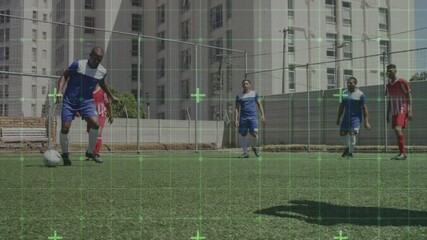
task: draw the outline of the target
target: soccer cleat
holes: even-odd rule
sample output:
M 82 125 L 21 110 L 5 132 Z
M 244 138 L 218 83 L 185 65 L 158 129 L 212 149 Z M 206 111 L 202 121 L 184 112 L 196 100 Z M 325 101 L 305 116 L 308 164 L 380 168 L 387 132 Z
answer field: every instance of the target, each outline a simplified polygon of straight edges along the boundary
M 407 158 L 408 157 L 404 154 L 401 153 L 395 157 L 391 158 L 391 160 L 406 160 Z
M 247 153 L 243 153 L 242 155 L 237 158 L 249 158 L 249 154 Z
M 99 154 L 97 154 L 86 152 L 86 158 L 90 159 L 89 160 L 91 159 L 98 163 L 103 163 L 103 160 L 101 159 Z
M 252 147 L 252 149 L 254 153 L 256 156 L 256 157 L 260 157 L 260 155 L 259 151 L 256 147 Z
M 72 164 L 70 159 L 69 157 L 69 153 L 62 153 L 61 156 L 63 160 L 64 164 L 64 166 L 71 166 L 71 164 Z
M 348 157 L 349 152 L 349 148 L 347 147 L 341 156 L 344 158 L 344 157 Z
M 347 155 L 347 159 L 353 158 L 353 153 L 348 153 Z

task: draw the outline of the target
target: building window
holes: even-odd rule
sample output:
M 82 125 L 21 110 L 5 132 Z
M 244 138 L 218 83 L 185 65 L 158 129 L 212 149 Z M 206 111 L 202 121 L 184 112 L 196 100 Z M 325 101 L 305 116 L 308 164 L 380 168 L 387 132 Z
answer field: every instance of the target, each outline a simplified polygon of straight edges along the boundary
M 381 40 L 380 43 L 380 55 L 381 53 L 380 60 L 381 64 L 385 63 L 387 65 L 389 63 L 388 58 L 389 46 L 389 42 L 387 41 Z M 384 51 L 386 53 L 385 58 L 383 55 Z
M 288 0 L 288 16 L 290 17 L 294 17 L 294 0 Z
M 95 6 L 94 0 L 85 0 L 85 3 L 84 8 L 87 9 L 95 9 L 95 8 L 94 4 Z
M 165 10 L 165 6 L 164 4 L 162 5 L 161 6 L 157 8 L 157 24 L 161 24 L 165 22 L 166 15 Z
M 157 51 L 159 52 L 165 49 L 165 40 L 161 40 L 157 40 Z M 161 33 L 160 31 L 157 35 L 158 38 L 162 38 L 164 39 L 165 37 L 165 33 L 163 30 Z
M 8 42 L 10 39 L 10 32 L 9 28 L 4 28 L 6 29 L 0 29 L 0 42 Z
M 47 40 L 47 33 L 45 32 L 43 32 L 42 35 L 43 40 Z
M 0 61 L 10 60 L 9 59 L 10 55 L 9 51 L 9 47 L 0 47 Z
M 214 72 L 209 73 L 209 94 L 210 96 L 219 95 L 220 93 L 220 83 L 218 74 L 216 71 Z
M 0 71 L 10 72 L 9 71 L 9 66 L 0 66 Z M 9 78 L 9 75 L 6 73 L 0 73 L 0 79 L 5 79 Z
M 131 67 L 131 79 L 133 82 L 137 82 L 138 80 L 138 65 L 136 64 L 132 64 Z
M 295 69 L 294 65 L 289 65 L 288 72 L 288 77 L 289 81 L 288 82 L 288 86 L 289 90 L 293 90 L 294 92 L 295 88 L 295 78 L 296 76 Z
M 131 40 L 131 55 L 134 56 L 138 56 L 138 38 L 135 38 Z
M 218 49 L 223 47 L 223 43 L 222 38 L 218 38 L 218 39 L 211 41 L 210 40 L 210 45 L 216 47 L 220 47 L 218 48 L 210 48 L 210 63 L 213 63 L 217 61 L 219 56 L 217 56 L 222 54 L 222 49 Z
M 181 37 L 182 41 L 187 41 L 190 37 L 190 20 L 187 20 L 181 23 Z
M 157 60 L 157 78 L 160 78 L 165 76 L 165 59 L 163 58 Z
M 343 57 L 346 58 L 352 58 L 352 36 L 348 36 L 344 35 L 343 38 Z
M 32 48 L 32 60 L 33 62 L 37 62 L 37 48 Z
M 182 13 L 188 11 L 190 8 L 191 1 L 189 0 L 180 0 L 181 2 L 181 11 Z
M 37 67 L 36 66 L 32 66 L 32 74 L 37 74 Z
M 38 18 L 38 12 L 37 11 L 33 11 L 33 20 L 37 20 Z M 34 24 L 37 24 L 37 21 L 33 21 Z
M 233 10 L 232 5 L 232 0 L 226 0 L 226 9 L 227 7 L 226 12 L 227 10 L 226 14 L 227 20 L 232 18 L 232 14 Z
M 31 95 L 32 99 L 36 99 L 37 97 L 37 86 L 36 85 L 32 85 L 31 88 Z
M 295 49 L 295 37 L 294 30 L 293 28 L 289 28 L 287 32 L 288 36 L 288 52 L 290 53 L 294 53 Z
M 0 16 L 0 24 L 5 23 L 9 23 L 10 21 L 10 17 Z M 0 10 L 0 14 L 10 15 L 10 10 L 2 10 L 1 12 Z
M 132 14 L 132 18 L 131 22 L 132 20 L 131 27 L 132 31 L 142 32 L 142 15 L 140 14 Z
M 343 9 L 342 10 L 342 21 L 343 25 L 351 26 L 351 2 L 342 2 Z
M 325 8 L 326 20 L 327 23 L 336 23 L 336 7 L 335 0 L 325 0 L 325 4 L 326 4 Z
M 142 0 L 132 0 L 132 6 L 141 7 L 142 5 Z
M 0 104 L 0 116 L 8 116 L 8 104 Z
M 186 49 L 188 50 L 181 51 L 181 71 L 189 70 L 191 66 L 191 49 Z
M 166 104 L 165 103 L 165 87 L 163 84 L 162 86 L 158 86 L 157 89 L 157 101 L 158 105 Z
M 89 27 L 94 28 L 95 26 L 95 18 L 93 17 L 85 17 L 84 20 L 85 25 L 84 23 L 84 25 L 85 27 Z M 87 34 L 93 34 L 95 33 L 94 29 L 85 28 L 84 30 L 84 33 Z
M 210 9 L 210 22 L 211 30 L 213 30 L 222 27 L 223 23 L 222 17 L 223 19 L 222 12 L 222 5 L 219 5 Z
M 47 14 L 43 14 L 43 21 L 47 21 Z
M 353 76 L 353 70 L 349 69 L 344 69 L 343 72 L 343 86 L 346 86 L 348 79 Z
M 336 52 L 335 54 L 336 48 L 336 34 L 327 33 L 326 35 L 327 47 L 327 56 L 330 57 L 336 57 Z
M 9 94 L 9 89 L 8 85 L 0 85 L 0 99 L 7 98 L 8 98 Z
M 181 100 L 186 100 L 190 99 L 190 80 L 188 79 L 184 79 L 186 80 L 182 80 L 181 83 L 180 90 L 180 94 Z
M 384 8 L 379 8 L 379 29 L 382 30 L 387 31 L 388 29 L 388 9 Z
M 37 41 L 37 37 L 38 33 L 37 35 L 37 31 L 38 30 L 34 29 L 32 31 L 32 41 L 35 42 Z
M 328 82 L 327 89 L 331 89 L 335 88 L 336 84 L 335 85 L 336 80 L 335 82 L 336 75 L 335 70 L 334 68 L 327 68 L 327 78 Z
M 42 68 L 42 73 L 43 75 L 47 75 L 47 69 L 46 68 Z

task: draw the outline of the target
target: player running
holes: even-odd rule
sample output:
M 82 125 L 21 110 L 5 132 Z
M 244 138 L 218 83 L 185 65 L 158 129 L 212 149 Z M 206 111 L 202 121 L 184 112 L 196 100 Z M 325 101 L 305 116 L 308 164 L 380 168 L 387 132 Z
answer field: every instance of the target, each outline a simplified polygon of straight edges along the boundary
M 247 146 L 247 138 L 246 138 L 248 131 L 254 139 L 252 146 L 252 149 L 257 157 L 260 156 L 258 148 L 259 144 L 258 124 L 257 111 L 257 105 L 261 113 L 261 121 L 265 121 L 263 108 L 259 99 L 259 95 L 254 90 L 250 90 L 251 86 L 250 80 L 246 79 L 242 81 L 243 92 L 239 93 L 236 97 L 235 120 L 235 126 L 239 128 L 239 132 L 241 135 L 241 145 L 243 150 L 243 154 L 238 158 L 249 158 Z
M 397 67 L 393 64 L 389 64 L 387 67 L 387 74 L 390 81 L 386 86 L 386 96 L 389 97 L 387 109 L 387 123 L 391 122 L 390 121 L 390 112 L 392 116 L 392 127 L 395 131 L 398 145 L 400 153 L 395 157 L 391 158 L 391 160 L 404 160 L 407 158 L 405 150 L 405 142 L 404 138 L 403 129 L 406 128 L 408 121 L 413 119 L 412 112 L 412 97 L 411 90 L 406 80 L 402 78 L 397 78 L 396 73 Z
M 93 93 L 93 98 L 95 105 L 96 110 L 98 114 L 99 122 L 99 127 L 98 136 L 95 148 L 94 147 L 93 152 L 100 160 L 100 153 L 99 155 L 102 145 L 102 134 L 105 124 L 106 119 L 108 116 L 108 121 L 111 125 L 113 122 L 112 106 L 111 103 L 110 98 L 102 88 L 98 85 L 97 85 L 95 90 Z M 89 124 L 87 124 L 87 132 L 89 133 L 91 128 Z M 89 160 L 91 159 L 86 159 Z
M 354 76 L 347 79 L 347 89 L 343 93 L 342 103 L 340 103 L 336 123 L 338 125 L 340 125 L 340 134 L 344 141 L 346 147 L 342 157 L 352 158 L 354 150 L 356 143 L 356 136 L 359 132 L 360 126 L 362 119 L 362 114 L 364 119 L 364 126 L 368 131 L 371 127 L 369 121 L 369 116 L 365 98 L 364 93 L 357 88 L 357 80 Z M 344 113 L 341 123 L 340 122 L 341 117 Z
M 114 102 L 119 101 L 116 97 L 112 95 L 105 82 L 106 70 L 100 63 L 104 55 L 104 50 L 100 47 L 94 47 L 90 54 L 90 59 L 78 60 L 74 61 L 61 76 L 58 83 L 58 88 L 56 93 L 58 96 L 58 102 L 63 101 L 61 117 L 62 121 L 60 136 L 60 141 L 62 152 L 61 156 L 65 166 L 71 166 L 71 161 L 69 157 L 68 146 L 68 135 L 71 123 L 78 111 L 90 126 L 89 137 L 88 150 L 93 150 L 97 142 L 99 125 L 98 117 L 93 99 L 93 92 L 98 84 L 109 96 Z M 86 152 L 86 157 L 90 158 L 101 164 L 102 160 L 92 152 Z M 67 83 L 65 92 L 63 95 L 63 87 Z

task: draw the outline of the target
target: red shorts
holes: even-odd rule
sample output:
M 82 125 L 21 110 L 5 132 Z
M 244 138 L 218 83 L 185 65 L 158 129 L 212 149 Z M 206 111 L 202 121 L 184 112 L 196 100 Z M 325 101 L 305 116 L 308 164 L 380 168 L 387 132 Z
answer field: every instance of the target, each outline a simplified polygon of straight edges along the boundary
M 99 127 L 102 128 L 104 128 L 106 119 L 106 117 L 100 116 L 98 118 L 99 123 Z M 91 131 L 90 130 L 90 128 L 88 124 L 87 125 L 87 132 Z
M 406 128 L 408 121 L 407 113 L 400 113 L 398 114 L 393 116 L 392 119 L 392 126 L 393 130 L 396 126 L 401 126 L 402 128 Z

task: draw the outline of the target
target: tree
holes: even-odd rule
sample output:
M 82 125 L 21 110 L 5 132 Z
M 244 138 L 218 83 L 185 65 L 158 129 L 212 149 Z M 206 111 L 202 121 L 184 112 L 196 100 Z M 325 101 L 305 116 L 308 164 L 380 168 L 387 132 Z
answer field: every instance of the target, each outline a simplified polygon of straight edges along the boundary
M 409 81 L 414 81 L 427 80 L 427 72 L 422 72 L 420 73 L 416 73 L 411 77 Z
M 109 87 L 109 88 L 114 96 L 115 96 L 120 99 L 121 103 L 120 105 L 118 104 L 114 104 L 112 105 L 113 109 L 113 113 L 114 117 L 119 118 L 126 118 L 126 111 L 124 110 L 127 110 L 127 117 L 130 118 L 137 118 L 137 100 L 133 94 L 125 92 L 120 92 L 116 89 L 110 86 Z M 141 118 L 146 118 L 146 114 L 145 112 L 144 105 L 141 98 L 140 110 L 141 114 Z

